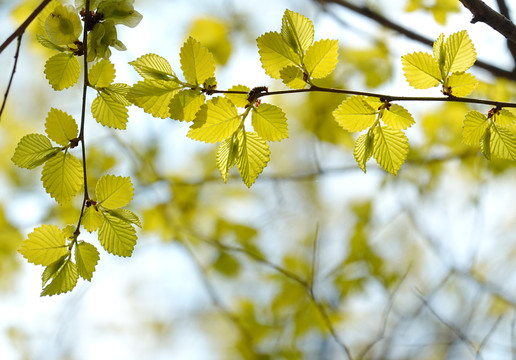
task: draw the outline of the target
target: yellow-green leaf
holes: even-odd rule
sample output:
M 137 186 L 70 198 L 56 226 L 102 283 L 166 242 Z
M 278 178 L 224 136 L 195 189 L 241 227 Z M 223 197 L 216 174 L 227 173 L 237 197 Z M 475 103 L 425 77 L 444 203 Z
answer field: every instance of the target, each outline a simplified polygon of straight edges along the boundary
M 491 128 L 489 125 L 488 127 L 484 133 L 480 141 L 480 148 L 482 153 L 485 157 L 486 159 L 490 160 L 491 158 Z
M 19 167 L 30 169 L 34 168 L 42 164 L 55 155 L 61 150 L 53 147 L 50 141 L 46 136 L 39 134 L 27 134 L 18 143 L 11 161 Z
M 503 159 L 512 160 L 516 160 L 516 135 L 511 131 L 503 127 L 491 126 L 490 151 L 491 154 Z
M 353 132 L 358 132 L 368 128 L 373 124 L 376 118 L 377 110 L 369 105 L 362 96 L 352 96 L 341 103 L 338 108 L 333 111 L 333 115 L 338 124 L 346 130 Z
M 239 94 L 232 94 L 228 93 L 224 94 L 224 96 L 233 102 L 234 105 L 241 108 L 245 108 L 249 103 L 248 98 L 248 93 L 252 90 L 248 87 L 243 85 L 235 85 L 228 89 L 228 90 L 233 91 L 240 91 L 245 93 Z
M 36 36 L 37 41 L 43 46 L 50 49 L 55 50 L 62 52 L 65 52 L 67 49 L 65 47 L 59 46 L 55 44 L 46 37 L 39 34 Z
M 382 119 L 385 125 L 393 129 L 406 129 L 414 124 L 415 122 L 411 114 L 405 108 L 401 106 L 396 104 L 392 104 L 383 112 Z
M 142 226 L 141 222 L 139 218 L 136 214 L 129 210 L 125 209 L 117 209 L 113 210 L 111 209 L 106 211 L 109 214 L 127 223 L 133 224 L 141 228 Z
M 355 143 L 354 150 L 354 156 L 358 164 L 364 173 L 366 172 L 366 164 L 373 154 L 373 140 L 369 133 L 365 133 L 358 137 Z
M 130 178 L 112 175 L 105 175 L 98 180 L 96 187 L 96 191 L 97 203 L 103 207 L 109 209 L 117 209 L 126 206 L 133 199 L 134 191 Z
M 205 103 L 205 96 L 197 91 L 191 90 L 184 90 L 178 92 L 172 99 L 169 105 L 170 113 L 170 117 L 177 120 L 184 121 L 194 121 L 196 113 L 200 110 L 201 106 Z
M 215 62 L 212 54 L 208 50 L 208 49 L 202 46 L 200 42 L 191 37 L 189 37 L 184 44 L 180 51 L 180 56 L 181 68 L 185 78 L 188 83 L 195 85 L 203 84 L 206 79 L 214 76 L 215 70 Z
M 286 44 L 288 44 L 296 53 L 301 54 L 305 52 L 312 44 L 314 40 L 314 26 L 309 18 L 287 9 L 284 14 L 282 21 L 281 35 Z
M 400 130 L 392 129 L 378 126 L 374 128 L 373 149 L 373 156 L 381 167 L 395 176 L 404 162 L 408 154 L 409 148 L 408 140 L 404 133 Z
M 122 130 L 126 129 L 128 118 L 128 108 L 121 103 L 114 100 L 112 96 L 102 91 L 97 96 L 92 103 L 91 108 L 92 115 L 99 124 L 113 128 Z
M 444 73 L 447 74 L 457 72 L 463 72 L 470 68 L 474 63 L 476 59 L 476 53 L 473 45 L 465 29 L 449 36 L 443 46 L 443 49 L 445 58 Z
M 304 79 L 305 76 L 302 70 L 295 66 L 290 65 L 284 68 L 280 71 L 280 77 L 284 84 L 293 89 L 302 89 L 306 87 L 307 83 Z
M 59 3 L 48 16 L 45 22 L 45 30 L 50 40 L 57 45 L 65 45 L 70 44 L 77 40 L 81 34 L 82 30 L 82 24 L 78 15 L 73 6 L 69 5 L 64 6 Z
M 305 66 L 310 76 L 316 79 L 323 78 L 329 75 L 335 68 L 338 62 L 338 41 L 326 39 L 317 41 L 307 50 L 304 59 Z
M 227 139 L 222 142 L 218 148 L 216 155 L 216 163 L 219 170 L 225 183 L 227 182 L 227 178 L 230 170 L 236 163 L 238 155 L 238 142 L 237 137 L 233 136 Z
M 259 49 L 260 59 L 262 63 L 262 66 L 267 74 L 273 78 L 280 79 L 280 71 L 284 68 L 290 65 L 299 65 L 300 61 L 299 57 L 284 41 L 280 33 L 274 32 L 269 32 L 257 38 L 257 44 Z
M 110 96 L 114 101 L 119 103 L 125 106 L 127 106 L 131 105 L 131 102 L 127 100 L 127 96 L 131 87 L 129 85 L 121 83 L 114 83 L 109 86 L 105 88 L 104 88 L 102 92 Z
M 127 99 L 139 107 L 141 107 L 147 113 L 151 114 L 155 117 L 159 117 L 164 119 L 169 117 L 169 105 L 171 100 L 174 96 L 181 88 L 179 84 L 173 81 L 157 80 L 146 80 L 135 83 L 127 95 Z
M 68 153 L 63 153 L 61 152 L 46 162 L 43 168 L 41 180 L 46 191 L 61 205 L 66 203 L 79 192 L 83 184 L 83 171 L 81 162 L 74 156 Z
M 241 118 L 234 104 L 228 99 L 220 97 L 217 97 L 210 100 L 205 104 L 201 106 L 201 108 L 197 113 L 196 117 L 189 131 L 187 136 L 192 139 L 212 143 L 219 142 L 231 136 L 237 129 L 241 122 Z
M 42 225 L 31 232 L 18 250 L 28 261 L 37 265 L 49 266 L 50 265 L 68 253 L 68 248 L 66 244 L 66 238 L 63 232 L 56 225 Z
M 469 95 L 478 85 L 478 80 L 472 75 L 468 73 L 454 73 L 448 77 L 445 83 L 450 89 L 451 95 L 459 97 L 463 97 Z
M 266 166 L 270 158 L 270 151 L 267 142 L 261 138 L 255 133 L 241 131 L 238 135 L 238 151 L 237 162 L 236 164 L 242 179 L 249 189 Z
M 63 264 L 57 271 L 53 276 L 52 282 L 45 287 L 42 292 L 40 296 L 50 296 L 68 292 L 72 290 L 76 285 L 79 276 L 78 272 L 77 267 L 69 258 Z
M 49 138 L 60 145 L 65 146 L 69 144 L 70 140 L 76 139 L 78 135 L 78 127 L 75 121 L 72 116 L 63 111 L 53 108 L 51 108 L 47 116 L 45 124 L 45 130 Z
M 132 225 L 114 216 L 104 213 L 104 219 L 98 234 L 100 243 L 106 251 L 114 255 L 125 257 L 131 256 L 137 239 L 136 232 Z
M 50 84 L 54 90 L 62 90 L 70 87 L 76 84 L 79 78 L 80 70 L 80 66 L 78 60 L 73 54 L 63 53 L 58 53 L 50 58 L 46 61 L 44 73 Z
M 115 77 L 115 69 L 114 65 L 108 59 L 102 59 L 93 65 L 89 71 L 88 76 L 89 84 L 98 88 L 103 88 L 107 87 L 114 81 Z
M 445 39 L 445 35 L 443 34 L 442 33 L 434 43 L 433 46 L 433 55 L 440 69 L 444 72 L 445 60 L 445 52 L 443 49 Z
M 477 111 L 471 111 L 466 114 L 463 125 L 463 143 L 470 145 L 475 145 L 479 144 L 487 129 L 489 124 L 485 115 Z
M 64 255 L 56 261 L 46 267 L 42 274 L 42 286 L 44 287 L 48 282 L 50 280 L 55 277 L 58 271 L 62 266 L 70 254 L 68 253 Z
M 402 56 L 402 61 L 404 74 L 409 84 L 417 89 L 426 89 L 438 85 L 441 80 L 441 72 L 434 58 L 430 54 L 419 52 Z
M 154 54 L 146 54 L 131 62 L 128 63 L 133 66 L 136 71 L 145 79 L 160 80 L 165 80 L 170 77 L 174 77 L 175 75 L 168 61 L 162 57 L 158 55 Z
M 508 127 L 514 125 L 514 124 L 516 120 L 516 116 L 511 112 L 505 109 L 502 109 L 494 114 L 493 119 L 497 126 Z
M 100 257 L 99 253 L 95 246 L 89 243 L 83 241 L 79 241 L 75 248 L 75 259 L 77 266 L 79 276 L 86 280 L 91 281 L 92 276 L 96 266 Z
M 82 224 L 85 229 L 90 232 L 96 231 L 100 226 L 102 223 L 103 218 L 101 213 L 97 210 L 95 206 L 89 206 L 85 208 L 82 220 Z
M 287 119 L 284 112 L 279 107 L 266 103 L 264 103 L 252 109 L 252 125 L 257 134 L 263 139 L 269 141 L 280 141 L 283 139 L 288 138 L 288 130 Z

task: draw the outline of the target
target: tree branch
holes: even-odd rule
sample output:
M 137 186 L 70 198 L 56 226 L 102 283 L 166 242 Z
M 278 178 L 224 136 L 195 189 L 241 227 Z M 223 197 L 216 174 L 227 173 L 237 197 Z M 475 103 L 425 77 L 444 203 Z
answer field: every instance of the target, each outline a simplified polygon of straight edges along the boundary
M 507 19 L 511 20 L 509 9 L 507 5 L 505 0 L 497 0 L 497 4 L 501 15 L 505 16 Z M 512 56 L 515 63 L 515 68 L 514 68 L 516 71 L 516 43 L 513 42 L 508 39 L 507 40 L 507 46 Z
M 5 106 L 7 102 L 8 95 L 13 81 L 14 75 L 16 71 L 19 55 L 21 43 L 22 38 L 23 34 L 20 34 L 18 38 L 17 46 L 16 51 L 14 57 L 14 63 L 10 78 L 7 86 L 2 105 L 0 109 L 0 120 L 3 113 Z

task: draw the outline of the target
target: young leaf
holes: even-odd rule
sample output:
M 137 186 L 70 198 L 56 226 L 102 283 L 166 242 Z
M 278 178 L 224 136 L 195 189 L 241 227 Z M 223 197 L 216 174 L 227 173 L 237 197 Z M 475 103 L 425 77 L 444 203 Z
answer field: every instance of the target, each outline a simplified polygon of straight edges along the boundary
M 159 80 L 165 80 L 170 77 L 174 77 L 175 75 L 168 61 L 162 57 L 158 55 L 154 54 L 146 54 L 135 60 L 129 63 L 144 79 Z
M 346 130 L 353 132 L 358 132 L 368 128 L 373 124 L 376 118 L 377 110 L 369 105 L 362 96 L 352 96 L 341 103 L 338 108 L 333 111 L 333 115 L 338 124 Z
M 482 153 L 485 157 L 486 159 L 491 160 L 491 126 L 488 126 L 488 127 L 484 133 L 480 141 L 480 148 Z
M 283 139 L 288 138 L 288 130 L 287 119 L 284 112 L 278 107 L 267 103 L 263 103 L 257 107 L 254 107 L 252 111 L 252 125 L 257 134 L 263 139 L 269 141 L 280 141 Z
M 248 98 L 248 93 L 252 90 L 248 87 L 243 85 L 235 85 L 228 89 L 231 91 L 241 91 L 246 93 L 244 94 L 233 94 L 227 93 L 223 95 L 230 100 L 236 106 L 241 108 L 245 108 L 249 103 Z
M 55 262 L 68 253 L 68 248 L 66 244 L 66 239 L 64 234 L 57 226 L 51 225 L 42 225 L 31 232 L 18 250 L 29 262 L 38 265 L 48 266 Z
M 493 116 L 494 121 L 498 127 L 502 126 L 503 127 L 508 127 L 514 125 L 514 124 L 516 120 L 516 116 L 511 112 L 507 110 L 503 109 L 495 113 L 494 118 Z
M 241 118 L 236 108 L 230 100 L 220 97 L 215 97 L 202 106 L 200 110 L 198 111 L 194 122 L 191 126 L 187 136 L 192 139 L 209 143 L 213 143 L 221 141 L 231 136 L 237 129 L 241 122 Z
M 330 40 L 326 39 L 317 41 L 307 50 L 304 59 L 305 66 L 310 76 L 316 79 L 323 78 L 329 75 L 335 68 L 338 62 L 338 40 Z
M 476 59 L 476 53 L 473 45 L 465 29 L 449 36 L 443 46 L 443 49 L 445 58 L 444 73 L 447 74 L 457 72 L 463 72 L 469 69 L 474 63 Z
M 444 72 L 445 60 L 445 50 L 443 49 L 445 37 L 444 33 L 443 35 L 442 33 L 434 43 L 433 46 L 433 54 L 434 58 L 437 62 L 440 69 Z M 442 74 L 445 75 L 447 74 Z
M 267 143 L 255 133 L 241 131 L 238 135 L 238 146 L 237 167 L 244 183 L 250 188 L 258 176 L 266 166 L 270 158 L 270 151 Z
M 71 200 L 71 198 L 77 194 L 83 184 L 83 171 L 81 162 L 77 158 L 70 154 L 60 152 L 46 162 L 43 168 L 41 179 L 46 190 L 61 206 Z
M 179 84 L 173 81 L 155 80 L 145 80 L 137 83 L 131 88 L 127 96 L 127 99 L 139 107 L 143 108 L 145 112 L 151 114 L 155 117 L 159 117 L 164 119 L 169 117 L 169 105 L 171 100 L 174 96 L 181 88 Z
M 430 54 L 419 52 L 402 56 L 402 61 L 404 74 L 409 84 L 417 89 L 426 89 L 438 85 L 441 79 L 441 72 L 435 60 Z
M 491 126 L 490 153 L 500 158 L 510 160 L 516 160 L 516 135 L 511 131 L 503 127 Z
M 45 287 L 42 292 L 40 296 L 50 296 L 58 294 L 65 293 L 72 290 L 76 285 L 79 276 L 78 272 L 77 267 L 69 258 L 63 264 L 55 274 L 54 274 L 52 282 Z
M 61 45 L 65 45 L 70 44 L 77 40 L 81 34 L 82 30 L 82 23 L 77 13 L 71 5 L 65 6 L 58 4 L 52 11 L 47 18 L 45 22 L 45 30 L 49 38 L 54 44 Z
M 177 93 L 172 99 L 169 105 L 170 115 L 171 118 L 182 121 L 194 121 L 196 113 L 200 110 L 201 106 L 205 103 L 205 96 L 197 91 L 191 90 L 182 90 Z
M 130 178 L 112 175 L 106 175 L 101 177 L 97 183 L 95 193 L 96 191 L 97 203 L 104 208 L 111 209 L 117 209 L 126 206 L 133 199 L 134 191 Z
M 79 241 L 75 248 L 75 259 L 77 266 L 79 276 L 86 280 L 91 281 L 92 276 L 96 266 L 100 257 L 99 253 L 95 246 L 89 243 L 83 241 Z
M 85 208 L 82 220 L 82 224 L 85 229 L 89 232 L 91 232 L 95 231 L 101 226 L 103 218 L 101 213 L 93 206 L 89 206 Z
M 89 84 L 98 88 L 103 88 L 107 87 L 114 81 L 115 77 L 115 68 L 113 64 L 109 60 L 105 59 L 101 59 L 101 60 L 94 64 L 89 71 L 88 76 Z
M 401 106 L 393 103 L 390 107 L 383 112 L 382 119 L 386 126 L 392 129 L 406 129 L 414 124 L 415 122 L 412 116 L 405 108 Z
M 78 134 L 78 128 L 77 124 L 71 115 L 67 114 L 67 113 L 57 109 L 51 108 L 47 116 L 45 124 L 45 130 L 49 138 L 61 146 L 65 146 L 69 144 L 70 140 L 77 138 Z
M 67 253 L 68 254 L 64 255 L 56 261 L 46 267 L 42 274 L 42 285 L 43 287 L 47 284 L 50 279 L 54 278 L 60 268 L 61 268 L 69 254 Z
M 479 144 L 485 133 L 489 125 L 487 118 L 485 115 L 477 111 L 471 111 L 466 114 L 463 125 L 463 140 L 464 144 L 471 145 L 475 145 Z
M 135 230 L 132 225 L 104 212 L 104 219 L 99 231 L 99 240 L 104 249 L 111 254 L 124 257 L 128 257 L 132 254 L 137 238 Z
M 65 52 L 66 50 L 66 48 L 61 46 L 59 46 L 50 41 L 49 39 L 44 36 L 38 34 L 36 37 L 37 41 L 43 46 L 52 50 L 56 50 L 60 52 Z
M 400 130 L 388 129 L 390 128 L 378 126 L 374 128 L 373 149 L 373 156 L 381 167 L 395 176 L 407 157 L 409 148 L 408 141 L 404 133 Z
M 42 164 L 55 155 L 61 150 L 53 147 L 50 141 L 46 136 L 39 134 L 27 134 L 18 143 L 11 161 L 19 167 L 30 169 L 34 168 Z
M 290 65 L 297 66 L 300 62 L 299 56 L 285 43 L 281 35 L 276 32 L 269 32 L 257 38 L 257 44 L 259 49 L 260 59 L 262 63 L 262 66 L 267 74 L 273 78 L 280 79 L 280 71 L 284 68 Z
M 142 226 L 141 222 L 137 215 L 132 212 L 132 211 L 125 209 L 117 209 L 113 210 L 111 209 L 106 211 L 109 214 L 127 223 L 133 224 L 141 228 Z
M 128 111 L 127 107 L 120 103 L 115 101 L 114 98 L 103 91 L 92 101 L 91 110 L 92 114 L 96 121 L 104 126 L 122 130 L 126 129 L 128 118 Z
M 131 105 L 131 102 L 127 100 L 127 96 L 131 87 L 129 85 L 121 83 L 114 83 L 109 86 L 105 88 L 104 88 L 102 92 L 108 95 L 116 102 L 121 104 L 125 106 L 127 106 Z
M 444 85 L 451 88 L 451 95 L 459 97 L 463 97 L 469 95 L 478 85 L 478 80 L 472 75 L 468 73 L 454 73 L 448 77 Z
M 280 77 L 284 84 L 293 89 L 302 89 L 306 87 L 307 83 L 304 79 L 304 75 L 303 71 L 296 66 L 289 65 L 280 71 Z
M 203 84 L 206 79 L 214 76 L 215 70 L 215 62 L 212 54 L 196 40 L 191 37 L 189 37 L 184 44 L 180 51 L 180 56 L 181 68 L 185 78 L 188 83 L 195 85 Z
M 286 44 L 288 44 L 297 54 L 303 54 L 312 44 L 314 40 L 314 26 L 310 19 L 309 19 L 304 16 L 287 9 L 284 14 L 282 21 L 281 35 Z
M 354 150 L 354 156 L 358 164 L 364 173 L 366 172 L 366 164 L 373 154 L 373 139 L 368 132 L 358 137 L 355 143 Z
M 227 182 L 227 178 L 230 170 L 236 163 L 238 154 L 238 140 L 233 136 L 232 136 L 221 143 L 217 151 L 216 156 L 216 163 L 219 170 L 225 183 Z
M 76 57 L 71 53 L 58 53 L 50 58 L 46 61 L 44 73 L 53 89 L 59 91 L 74 85 L 76 84 L 79 78 L 80 70 L 80 66 Z

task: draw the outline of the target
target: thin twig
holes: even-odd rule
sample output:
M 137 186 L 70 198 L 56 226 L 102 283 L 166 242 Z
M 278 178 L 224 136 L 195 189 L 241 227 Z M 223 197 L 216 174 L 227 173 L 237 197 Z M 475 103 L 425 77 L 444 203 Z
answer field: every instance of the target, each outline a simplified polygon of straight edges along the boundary
M 505 0 L 497 0 L 497 4 L 501 15 L 502 15 L 508 19 L 511 20 L 510 12 L 506 2 Z M 516 68 L 516 43 L 513 42 L 507 39 L 507 46 L 512 56 L 515 63 L 515 70 Z
M 500 323 L 503 316 L 503 315 L 504 314 L 500 315 L 491 327 L 479 345 L 477 349 L 477 355 L 479 356 L 483 348 L 487 343 L 489 339 L 496 329 Z
M 0 109 L 0 121 L 7 102 L 8 95 L 13 81 L 14 75 L 16 71 L 19 55 L 21 43 L 22 38 L 23 34 L 19 34 L 18 38 L 16 51 L 14 57 L 14 63 L 13 67 L 8 84 L 6 91 L 4 95 L 4 99 L 2 105 Z

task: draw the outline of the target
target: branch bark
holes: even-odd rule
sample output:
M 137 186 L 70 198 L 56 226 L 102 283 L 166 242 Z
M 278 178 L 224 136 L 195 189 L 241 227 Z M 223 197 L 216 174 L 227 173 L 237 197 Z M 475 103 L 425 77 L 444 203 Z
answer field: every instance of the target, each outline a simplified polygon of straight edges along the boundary
M 506 2 L 505 0 L 497 0 L 498 9 L 499 9 L 501 15 L 512 21 L 510 16 L 510 12 Z M 511 41 L 507 38 L 507 46 L 512 56 L 515 63 L 515 67 L 514 70 L 516 70 L 516 43 Z

